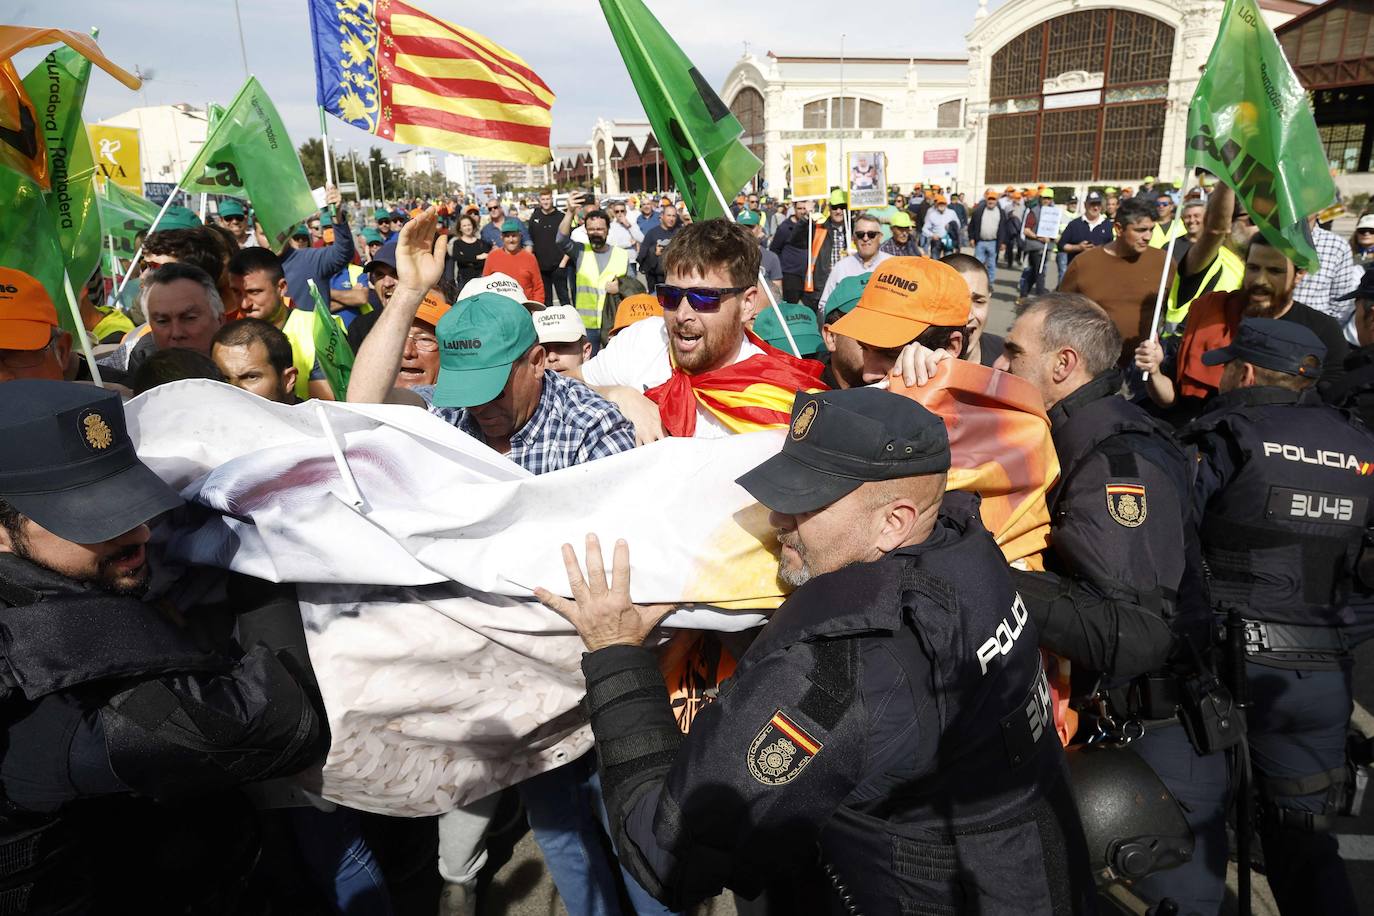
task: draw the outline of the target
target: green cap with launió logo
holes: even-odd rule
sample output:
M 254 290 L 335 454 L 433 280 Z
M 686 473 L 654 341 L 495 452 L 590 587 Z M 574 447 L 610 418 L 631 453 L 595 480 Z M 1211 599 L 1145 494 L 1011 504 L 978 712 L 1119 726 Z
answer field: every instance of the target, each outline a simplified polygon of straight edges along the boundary
M 537 342 L 537 334 L 529 312 L 524 306 L 506 296 L 493 293 L 482 293 L 463 300 L 439 321 L 435 332 L 440 344 L 440 371 L 433 404 L 443 407 L 472 407 L 488 403 L 500 395 L 508 380 L 513 364 Z

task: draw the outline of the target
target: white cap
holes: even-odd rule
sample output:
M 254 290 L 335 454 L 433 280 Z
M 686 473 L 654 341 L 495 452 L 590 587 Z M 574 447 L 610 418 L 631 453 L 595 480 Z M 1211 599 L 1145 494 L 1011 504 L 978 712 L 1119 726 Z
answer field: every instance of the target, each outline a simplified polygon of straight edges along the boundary
M 581 318 L 576 309 L 570 306 L 553 306 L 532 315 L 540 343 L 575 343 L 585 337 L 585 329 Z
M 1356 225 L 1356 229 L 1374 229 L 1374 213 L 1367 213 L 1359 218 Z
M 544 303 L 527 299 L 523 288 L 517 280 L 503 272 L 495 272 L 489 275 L 475 278 L 467 282 L 462 289 L 458 298 L 459 302 L 480 293 L 490 292 L 505 296 L 535 311 L 544 309 Z

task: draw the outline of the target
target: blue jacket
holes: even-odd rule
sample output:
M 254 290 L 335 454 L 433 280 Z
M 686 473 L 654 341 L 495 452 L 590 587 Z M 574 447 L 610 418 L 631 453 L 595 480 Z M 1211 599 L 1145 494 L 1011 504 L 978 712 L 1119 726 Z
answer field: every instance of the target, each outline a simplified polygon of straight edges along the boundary
M 332 245 L 324 248 L 288 249 L 281 259 L 283 271 L 288 285 L 287 292 L 293 306 L 304 311 L 310 311 L 314 308 L 307 281 L 313 278 L 323 299 L 328 302 L 331 280 L 353 260 L 355 252 L 353 233 L 347 223 L 345 215 L 341 209 L 334 220 L 335 238 Z

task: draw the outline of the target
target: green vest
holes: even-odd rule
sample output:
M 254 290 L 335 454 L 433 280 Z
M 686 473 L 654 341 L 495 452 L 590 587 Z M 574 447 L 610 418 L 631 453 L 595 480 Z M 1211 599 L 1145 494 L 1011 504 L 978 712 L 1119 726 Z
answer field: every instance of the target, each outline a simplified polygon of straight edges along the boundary
M 1201 281 L 1192 297 L 1182 303 L 1178 303 L 1179 289 L 1179 279 L 1176 273 L 1170 291 L 1162 336 L 1176 336 L 1188 313 L 1191 304 L 1202 296 L 1215 291 L 1229 292 L 1241 288 L 1244 276 L 1244 261 L 1227 247 L 1221 246 L 1217 255 L 1208 266 Z
M 604 271 L 597 271 L 597 259 L 590 245 L 584 247 L 582 255 L 579 260 L 575 278 L 574 303 L 585 327 L 589 329 L 599 329 L 601 325 L 601 311 L 606 295 L 606 287 L 609 281 L 628 274 L 629 261 L 627 249 L 611 246 L 611 255 Z

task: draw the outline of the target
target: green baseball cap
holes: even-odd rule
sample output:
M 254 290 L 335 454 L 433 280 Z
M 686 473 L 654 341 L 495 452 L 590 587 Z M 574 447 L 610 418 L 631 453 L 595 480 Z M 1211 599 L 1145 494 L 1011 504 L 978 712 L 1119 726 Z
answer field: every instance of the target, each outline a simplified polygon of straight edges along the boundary
M 759 225 L 760 221 L 760 215 L 757 211 L 745 210 L 738 215 L 737 220 L 739 225 L 751 227 Z
M 218 214 L 221 218 L 232 216 L 237 216 L 242 217 L 247 215 L 242 204 L 236 200 L 230 199 L 224 199 L 219 201 L 217 206 Z
M 305 223 L 301 223 L 294 226 L 291 230 L 290 237 L 301 237 L 310 238 L 310 232 L 308 227 Z
M 890 218 L 890 226 L 893 228 L 913 228 L 914 224 L 910 215 L 905 211 L 899 211 Z
M 512 218 L 508 218 L 503 221 L 501 229 L 502 234 L 513 233 L 522 233 L 522 227 L 518 219 Z
M 393 219 L 391 212 L 383 208 L 378 208 L 374 210 L 374 219 L 378 221 L 382 221 L 384 220 L 389 221 Z
M 856 306 L 864 291 L 872 275 L 871 271 L 855 276 L 848 277 L 838 282 L 826 301 L 826 316 L 838 310 L 841 315 L 846 315 Z
M 814 310 L 805 305 L 796 303 L 780 303 L 779 307 L 782 311 L 800 353 L 804 357 L 820 352 L 824 345 Z M 753 331 L 760 338 L 783 352 L 792 353 L 774 308 L 766 304 L 754 322 Z
M 480 293 L 463 300 L 445 314 L 436 327 L 436 335 L 440 343 L 440 373 L 434 395 L 434 404 L 443 407 L 472 407 L 488 403 L 500 395 L 508 380 L 514 363 L 539 340 L 529 311 L 517 301 L 497 293 Z
M 382 244 L 384 241 L 379 230 L 371 227 L 368 227 L 361 230 L 361 234 L 366 243 L 371 243 Z
M 158 230 L 184 229 L 199 227 L 203 225 L 198 216 L 192 211 L 186 207 L 177 205 L 169 208 L 157 225 Z

